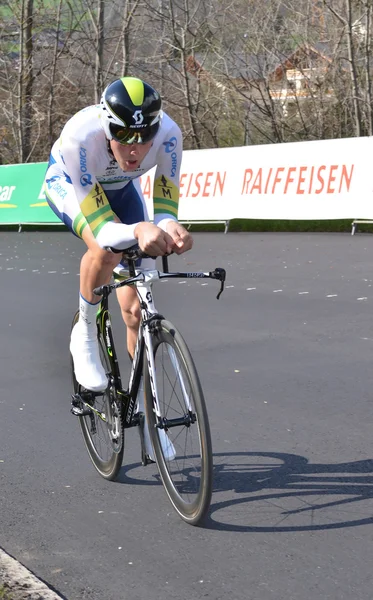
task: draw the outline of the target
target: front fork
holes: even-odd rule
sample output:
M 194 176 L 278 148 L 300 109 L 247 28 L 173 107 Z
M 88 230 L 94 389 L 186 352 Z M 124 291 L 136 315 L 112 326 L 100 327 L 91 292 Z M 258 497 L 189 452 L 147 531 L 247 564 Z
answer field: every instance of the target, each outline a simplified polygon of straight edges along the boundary
M 155 413 L 159 422 L 161 418 L 157 389 L 155 378 L 155 365 L 153 345 L 151 332 L 152 322 L 161 318 L 156 309 L 154 302 L 151 286 L 149 282 L 145 281 L 137 283 L 137 292 L 139 299 L 142 316 L 143 332 L 144 342 L 149 374 L 150 384 L 153 400 Z M 151 272 L 149 272 L 149 278 L 152 279 Z

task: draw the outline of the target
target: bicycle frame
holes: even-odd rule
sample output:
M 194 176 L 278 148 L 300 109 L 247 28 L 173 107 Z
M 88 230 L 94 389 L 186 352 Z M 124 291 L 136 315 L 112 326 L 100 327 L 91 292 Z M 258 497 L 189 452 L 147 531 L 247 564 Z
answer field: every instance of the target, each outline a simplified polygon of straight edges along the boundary
M 221 282 L 221 288 L 217 298 L 219 298 L 224 288 L 225 274 L 224 269 L 216 269 L 211 272 L 182 272 L 168 273 L 167 257 L 162 257 L 164 272 L 154 269 L 150 270 L 135 267 L 135 259 L 128 259 L 130 277 L 123 281 L 102 286 L 94 290 L 95 294 L 103 296 L 101 308 L 99 315 L 101 329 L 110 361 L 112 372 L 112 379 L 110 383 L 113 390 L 123 402 L 124 408 L 124 427 L 128 428 L 139 423 L 133 419 L 137 396 L 142 375 L 144 350 L 145 350 L 149 369 L 151 387 L 157 419 L 161 421 L 161 416 L 154 374 L 155 370 L 151 331 L 158 321 L 164 317 L 157 312 L 154 302 L 152 288 L 154 282 L 162 279 L 181 278 L 205 278 L 216 279 Z M 140 302 L 141 320 L 129 379 L 128 390 L 123 390 L 118 362 L 115 350 L 112 328 L 108 306 L 108 296 L 113 290 L 128 285 L 134 285 Z

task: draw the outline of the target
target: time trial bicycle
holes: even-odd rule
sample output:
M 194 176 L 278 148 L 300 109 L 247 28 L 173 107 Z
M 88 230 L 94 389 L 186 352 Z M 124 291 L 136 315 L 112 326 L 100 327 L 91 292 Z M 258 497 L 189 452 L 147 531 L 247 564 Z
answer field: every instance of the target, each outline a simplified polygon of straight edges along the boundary
M 129 278 L 94 289 L 95 294 L 103 297 L 97 317 L 97 332 L 101 358 L 108 377 L 108 387 L 103 393 L 91 392 L 82 387 L 75 378 L 73 363 L 71 358 L 73 389 L 71 412 L 78 417 L 87 450 L 93 464 L 102 477 L 112 481 L 116 478 L 123 462 L 125 428 L 139 426 L 142 464 L 147 465 L 152 461 L 145 442 L 147 425 L 154 457 L 163 485 L 174 508 L 181 517 L 190 524 L 196 525 L 202 521 L 208 511 L 212 494 L 213 464 L 210 430 L 206 406 L 201 385 L 193 359 L 183 338 L 175 326 L 158 313 L 155 307 L 152 288 L 155 281 L 178 278 L 206 278 L 220 280 L 219 298 L 223 290 L 226 274 L 224 269 L 217 268 L 209 272 L 169 272 L 167 257 L 162 257 L 163 271 L 146 269 L 135 266 L 138 258 L 150 258 L 138 249 L 128 249 L 122 255 L 128 266 Z M 123 388 L 116 350 L 114 344 L 112 323 L 107 300 L 112 291 L 126 285 L 134 285 L 140 302 L 141 320 L 127 389 Z M 78 311 L 74 316 L 72 328 L 80 317 Z M 142 393 L 142 384 L 144 392 L 143 404 L 137 399 Z

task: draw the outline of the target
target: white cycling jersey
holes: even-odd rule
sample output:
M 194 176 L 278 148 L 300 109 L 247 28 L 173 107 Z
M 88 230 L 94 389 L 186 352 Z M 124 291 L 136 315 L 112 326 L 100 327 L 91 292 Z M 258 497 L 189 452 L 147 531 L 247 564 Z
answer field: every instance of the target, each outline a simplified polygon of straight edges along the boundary
M 112 153 L 102 125 L 102 113 L 99 104 L 82 109 L 66 123 L 59 138 L 53 146 L 45 181 L 45 192 L 48 200 L 54 210 L 67 223 L 71 223 L 71 228 L 80 238 L 84 229 L 88 224 L 100 247 L 125 248 L 135 243 L 134 230 L 137 224 L 128 219 L 128 223 L 118 223 L 114 221 L 115 216 L 112 205 L 126 202 L 126 186 L 143 175 L 152 168 L 156 167 L 153 192 L 154 214 L 154 223 L 164 228 L 169 219 L 176 220 L 179 196 L 179 180 L 182 150 L 182 136 L 179 126 L 164 112 L 159 130 L 154 138 L 152 146 L 139 167 L 135 171 L 125 172 L 119 166 Z M 140 186 L 136 185 L 137 192 L 142 196 Z

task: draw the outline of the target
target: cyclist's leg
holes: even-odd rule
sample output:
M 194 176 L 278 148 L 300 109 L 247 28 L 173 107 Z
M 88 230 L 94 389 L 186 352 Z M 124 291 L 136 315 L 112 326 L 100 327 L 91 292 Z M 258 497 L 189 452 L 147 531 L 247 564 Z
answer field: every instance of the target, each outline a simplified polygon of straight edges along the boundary
M 96 304 L 101 299 L 93 293 L 93 289 L 109 282 L 114 268 L 118 262 L 118 256 L 99 247 L 90 229 L 87 226 L 82 233 L 82 238 L 86 245 L 87 249 L 81 260 L 80 271 L 80 293 L 89 303 Z
M 108 194 L 109 201 L 114 212 L 122 223 L 131 224 L 149 220 L 146 204 L 138 180 L 134 180 L 127 185 L 120 193 L 114 192 Z M 134 353 L 140 320 L 141 314 L 138 299 L 135 289 L 129 286 L 117 289 L 117 296 L 121 311 L 122 316 L 127 328 L 127 349 L 130 356 L 132 357 Z M 150 259 L 146 259 L 138 262 L 147 268 L 154 268 L 154 261 Z M 124 277 L 128 275 L 123 265 L 122 273 Z
M 105 389 L 107 382 L 105 371 L 101 363 L 97 339 L 96 314 L 99 307 L 100 298 L 93 294 L 93 288 L 110 281 L 112 270 L 117 262 L 115 255 L 101 249 L 96 242 L 92 233 L 78 205 L 73 187 L 69 178 L 52 163 L 48 169 L 45 180 L 45 191 L 48 203 L 57 216 L 63 221 L 73 234 L 83 239 L 88 249 L 81 260 L 80 275 L 80 295 L 79 320 L 72 332 L 70 348 L 73 357 L 76 377 L 79 383 L 88 389 L 95 391 Z
M 127 329 L 127 351 L 131 358 L 133 359 L 141 316 L 139 302 L 135 289 L 130 286 L 117 289 L 117 296 L 121 311 L 121 313 Z
M 80 318 L 72 333 L 71 342 L 71 352 L 73 356 L 76 376 L 79 383 L 88 389 L 95 391 L 103 390 L 107 385 L 107 377 L 100 358 L 99 349 L 97 340 L 96 315 L 100 305 L 100 298 L 93 294 L 93 289 L 110 281 L 113 269 L 117 261 L 117 257 L 111 253 L 104 250 L 99 247 L 90 229 L 86 227 L 82 233 L 83 240 L 86 244 L 87 249 L 81 260 L 80 269 L 80 297 L 79 304 Z

